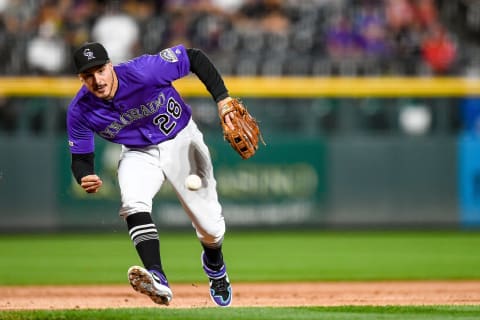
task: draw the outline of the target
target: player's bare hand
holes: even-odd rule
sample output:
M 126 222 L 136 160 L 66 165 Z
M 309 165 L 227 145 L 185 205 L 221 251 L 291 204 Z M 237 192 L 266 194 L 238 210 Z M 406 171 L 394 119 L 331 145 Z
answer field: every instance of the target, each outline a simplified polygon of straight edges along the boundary
M 235 116 L 234 112 L 229 112 L 224 115 L 224 118 L 225 122 L 230 129 L 232 130 L 236 129 L 235 128 L 232 122 Z M 233 99 L 230 97 L 228 97 L 218 102 L 217 105 L 219 109 L 220 110 L 222 106 L 226 104 L 229 101 Z
M 101 179 L 96 175 L 86 175 L 88 176 L 84 176 L 81 180 L 81 187 L 88 193 L 96 193 L 102 185 L 103 183 Z

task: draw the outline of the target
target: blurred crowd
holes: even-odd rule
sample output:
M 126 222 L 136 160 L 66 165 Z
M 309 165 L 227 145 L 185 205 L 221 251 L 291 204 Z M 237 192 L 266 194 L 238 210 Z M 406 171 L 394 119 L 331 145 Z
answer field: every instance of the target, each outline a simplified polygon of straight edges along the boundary
M 421 0 L 170 0 L 129 0 L 119 1 L 97 0 L 0 0 L 0 74 L 15 75 L 61 75 L 74 73 L 70 55 L 76 47 L 87 41 L 99 41 L 105 45 L 114 64 L 144 53 L 154 53 L 166 47 L 181 43 L 187 46 L 200 48 L 208 54 L 224 75 L 393 75 L 456 74 L 465 72 L 465 56 L 462 52 L 463 39 L 445 17 L 462 4 L 464 8 L 479 1 L 452 1 L 460 5 L 454 6 L 449 1 Z

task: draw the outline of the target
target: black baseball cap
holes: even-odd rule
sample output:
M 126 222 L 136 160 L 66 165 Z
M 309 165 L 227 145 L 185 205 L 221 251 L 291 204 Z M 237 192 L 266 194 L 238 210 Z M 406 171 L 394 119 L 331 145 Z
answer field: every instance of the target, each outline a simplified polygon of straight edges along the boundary
M 74 61 L 77 73 L 81 73 L 93 67 L 103 65 L 110 61 L 108 54 L 104 46 L 99 43 L 95 42 L 88 42 L 83 45 L 77 49 L 74 53 Z

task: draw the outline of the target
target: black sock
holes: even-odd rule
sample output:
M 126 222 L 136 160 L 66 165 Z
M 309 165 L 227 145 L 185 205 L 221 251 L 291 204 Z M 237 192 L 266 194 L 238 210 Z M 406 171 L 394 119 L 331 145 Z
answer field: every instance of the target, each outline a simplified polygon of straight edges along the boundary
M 148 271 L 153 269 L 164 273 L 161 262 L 160 253 L 160 249 L 158 233 L 157 229 L 151 217 L 150 213 L 146 212 L 140 212 L 127 216 L 126 220 L 130 237 L 144 266 Z
M 213 270 L 220 270 L 220 269 L 224 264 L 223 256 L 222 251 L 222 247 L 221 245 L 217 247 L 211 247 L 206 245 L 202 243 L 202 247 L 203 247 L 206 259 L 206 263 L 209 268 Z

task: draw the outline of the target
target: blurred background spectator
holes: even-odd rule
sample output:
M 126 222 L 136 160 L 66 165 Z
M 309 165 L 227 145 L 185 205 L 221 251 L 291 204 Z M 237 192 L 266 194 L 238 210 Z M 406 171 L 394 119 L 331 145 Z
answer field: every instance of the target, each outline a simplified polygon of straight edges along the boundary
M 448 74 L 451 70 L 456 57 L 456 47 L 454 43 L 447 33 L 445 29 L 440 25 L 435 24 L 435 25 L 430 26 L 421 45 L 422 55 L 428 65 L 430 70 L 435 74 L 439 75 L 447 73 Z
M 63 71 L 66 61 L 66 44 L 63 38 L 63 17 L 68 4 L 65 0 L 59 2 L 50 0 L 41 2 L 38 8 L 33 34 L 26 45 L 26 57 L 28 66 L 34 73 L 47 74 L 57 74 Z
M 126 7 L 120 4 L 121 1 L 112 1 L 102 4 L 101 10 L 102 14 L 96 19 L 92 26 L 91 35 L 92 40 L 102 43 L 108 52 L 112 63 L 116 64 L 130 59 L 140 53 L 139 48 L 140 39 L 139 38 L 139 29 L 138 18 L 125 12 Z M 130 1 L 124 1 L 127 5 L 131 3 Z
M 480 32 L 480 1 L 414 0 L 246 0 L 115 0 L 0 0 L 0 72 L 9 75 L 46 74 L 59 75 L 72 73 L 71 56 L 74 49 L 85 41 L 101 41 L 108 48 L 114 63 L 126 60 L 141 53 L 154 53 L 178 43 L 200 48 L 215 58 L 222 73 L 229 75 L 399 75 L 464 74 L 478 68 L 480 47 L 474 39 Z

